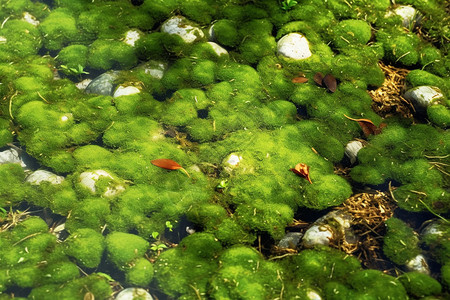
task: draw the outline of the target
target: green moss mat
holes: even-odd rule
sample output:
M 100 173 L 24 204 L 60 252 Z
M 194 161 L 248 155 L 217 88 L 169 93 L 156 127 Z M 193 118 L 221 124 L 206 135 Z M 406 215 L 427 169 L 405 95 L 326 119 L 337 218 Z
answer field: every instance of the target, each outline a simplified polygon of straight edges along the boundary
M 33 299 L 107 299 L 119 285 L 145 288 L 160 299 L 360 299 L 407 299 L 411 297 L 447 297 L 449 292 L 448 215 L 450 204 L 449 116 L 450 68 L 448 41 L 448 10 L 443 1 L 408 1 L 330 0 L 326 1 L 166 0 L 56 0 L 50 1 L 0 0 L 0 150 L 15 146 L 44 169 L 65 177 L 59 185 L 43 180 L 39 185 L 25 180 L 31 172 L 16 164 L 0 164 L 0 300 L 21 297 Z M 288 231 L 305 231 L 298 219 L 315 220 L 310 214 L 320 217 L 358 192 L 382 189 L 399 208 L 395 216 L 371 230 L 379 236 L 376 241 L 369 253 L 380 260 L 379 269 L 363 269 L 369 259 L 343 252 L 342 234 L 332 240 L 333 246 L 280 251 L 275 247 Z M 376 112 L 369 92 L 385 85 L 385 74 L 378 62 L 406 70 L 399 90 L 425 85 L 436 86 L 444 95 L 436 104 L 419 113 L 404 105 L 414 118 Z M 308 41 L 312 56 L 299 61 L 277 54 L 277 42 L 288 33 L 301 33 Z M 135 91 L 131 95 L 89 94 L 74 85 L 84 79 L 92 79 L 113 69 L 110 85 Z M 193 42 L 160 30 L 167 19 L 179 15 L 184 16 L 180 30 L 192 27 Z M 406 271 L 406 264 L 421 253 L 434 261 L 431 275 Z M 439 236 L 418 237 L 415 232 L 424 221 L 439 218 Z M 399 5 L 413 5 L 418 12 L 406 28 L 400 16 L 390 13 Z M 357 139 L 364 143 L 354 166 L 349 164 L 344 152 L 348 142 Z M 198 232 L 188 235 L 185 231 L 186 222 Z M 156 159 L 171 159 L 157 166 L 150 162 Z M 212 38 L 226 54 L 217 52 Z M 132 35 L 139 35 L 137 42 L 129 42 Z

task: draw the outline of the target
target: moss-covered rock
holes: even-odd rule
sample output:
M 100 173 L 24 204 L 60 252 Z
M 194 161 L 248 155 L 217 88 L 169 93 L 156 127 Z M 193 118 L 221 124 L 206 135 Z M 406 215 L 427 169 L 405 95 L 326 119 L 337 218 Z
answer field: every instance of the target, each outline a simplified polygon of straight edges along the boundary
M 418 245 L 419 241 L 417 236 L 409 226 L 399 219 L 395 218 L 392 218 L 386 221 L 387 228 L 387 232 L 384 238 L 383 242 L 383 251 L 386 256 L 392 261 L 397 264 L 401 265 L 405 264 L 421 252 L 421 251 Z
M 258 299 L 271 298 L 279 295 L 282 289 L 282 282 L 278 279 L 282 270 L 281 266 L 273 262 L 263 260 L 260 254 L 251 248 L 240 246 L 230 248 L 223 252 L 219 258 L 221 263 L 221 267 L 211 279 L 211 284 L 214 288 L 211 294 L 211 296 L 217 299 Z
M 23 59 L 28 56 L 37 54 L 42 44 L 42 37 L 40 31 L 33 25 L 21 20 L 8 20 L 0 30 L 0 35 L 3 41 L 0 45 L 1 52 L 0 57 L 3 61 L 18 61 Z
M 69 42 L 73 40 L 77 37 L 78 31 L 75 18 L 71 15 L 69 11 L 64 9 L 56 9 L 50 13 L 46 19 L 40 24 L 39 28 L 41 31 L 44 38 L 43 41 L 44 46 L 49 50 L 57 50 L 69 44 Z
M 120 232 L 112 232 L 106 237 L 105 241 L 106 245 L 106 249 L 108 256 L 111 261 L 117 268 L 121 269 L 125 269 L 127 265 L 137 258 L 141 257 L 145 254 L 149 247 L 149 243 L 144 239 L 136 235 Z
M 138 258 L 130 264 L 129 269 L 126 269 L 126 282 L 131 285 L 136 286 L 148 286 L 152 280 L 154 275 L 153 266 L 148 259 L 144 258 Z
M 102 257 L 105 246 L 105 242 L 103 236 L 95 230 L 88 228 L 81 228 L 71 233 L 69 237 L 64 243 L 66 248 L 65 253 L 69 256 L 74 257 L 80 265 L 89 268 L 94 268 L 98 266 Z
M 114 68 L 123 69 L 128 69 L 136 65 L 137 59 L 133 48 L 129 45 L 123 42 L 119 41 L 103 40 L 99 39 L 90 45 L 87 60 L 88 66 L 94 69 L 105 70 L 109 70 Z
M 94 273 L 90 275 L 72 280 L 62 285 L 60 284 L 54 284 L 44 285 L 33 288 L 30 293 L 29 297 L 33 299 L 47 299 L 51 298 L 60 299 L 79 299 L 85 297 L 93 297 L 102 299 L 107 298 L 111 295 L 112 291 L 107 279 L 100 275 Z
M 400 276 L 398 279 L 402 284 L 405 288 L 408 294 L 418 298 L 423 297 L 440 294 L 442 290 L 441 284 L 433 278 L 425 274 L 417 272 L 409 272 Z
M 336 26 L 334 26 L 332 34 L 333 38 L 333 43 L 335 47 L 340 48 L 344 48 L 348 46 L 359 45 L 364 45 L 368 42 L 371 37 L 371 29 L 369 24 L 361 20 L 356 20 L 351 19 L 347 20 L 340 21 Z
M 183 239 L 183 244 L 176 248 L 167 250 L 161 254 L 155 264 L 155 278 L 160 289 L 169 296 L 184 299 L 195 297 L 198 293 L 202 294 L 206 294 L 208 287 L 208 283 L 212 275 L 216 270 L 218 266 L 218 261 L 214 258 L 218 255 L 222 248 L 221 244 L 216 240 L 212 234 L 202 233 L 195 233 Z

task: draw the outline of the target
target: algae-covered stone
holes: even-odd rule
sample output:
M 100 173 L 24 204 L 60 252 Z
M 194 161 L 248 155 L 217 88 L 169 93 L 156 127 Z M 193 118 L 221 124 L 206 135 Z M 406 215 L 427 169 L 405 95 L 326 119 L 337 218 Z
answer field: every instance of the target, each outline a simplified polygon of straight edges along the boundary
M 420 249 L 418 245 L 419 241 L 418 237 L 410 227 L 405 223 L 399 219 L 395 218 L 392 218 L 386 221 L 387 228 L 387 232 L 384 238 L 383 251 L 386 256 L 392 261 L 397 264 L 402 265 L 406 264 L 410 260 L 420 253 Z
M 100 232 L 107 222 L 106 220 L 110 213 L 110 205 L 107 198 L 101 197 L 90 197 L 83 200 L 82 205 L 78 205 L 74 207 L 70 205 L 72 218 L 69 218 L 66 222 L 66 229 L 73 232 L 81 228 L 90 228 L 98 232 Z
M 317 286 L 322 286 L 330 280 L 330 276 L 334 281 L 343 282 L 347 282 L 352 275 L 361 270 L 360 262 L 355 257 L 347 255 L 346 254 L 335 249 L 318 247 L 317 249 L 303 250 L 297 255 L 291 257 L 283 263 L 291 268 L 294 266 L 294 273 L 290 275 L 297 282 L 311 283 Z
M 409 33 L 405 33 L 399 30 L 395 30 L 391 32 L 387 32 L 383 30 L 379 30 L 376 36 L 378 41 L 382 42 L 385 50 L 385 58 L 394 64 L 398 62 L 406 66 L 412 66 L 418 62 L 420 56 L 418 51 L 420 40 L 415 34 Z
M 47 49 L 52 50 L 57 50 L 68 44 L 72 40 L 76 38 L 78 31 L 75 18 L 71 15 L 64 9 L 56 10 L 51 12 L 47 18 L 41 23 L 39 27 L 44 37 L 44 45 Z
M 174 34 L 179 36 L 187 43 L 192 43 L 196 40 L 204 37 L 204 33 L 197 27 L 184 17 L 182 16 L 174 16 L 162 24 L 161 31 L 170 34 Z
M 436 125 L 442 128 L 446 128 L 449 127 L 450 123 L 450 109 L 443 105 L 441 105 L 437 104 L 439 105 L 434 105 L 427 108 L 427 115 L 430 121 Z
M 112 290 L 106 277 L 93 273 L 90 275 L 72 280 L 63 285 L 59 284 L 50 284 L 34 287 L 29 294 L 29 299 L 82 299 L 88 297 L 99 299 L 106 299 L 111 296 Z
M 233 20 L 225 19 L 221 19 L 216 22 L 211 26 L 210 31 L 211 39 L 218 42 L 220 44 L 225 46 L 232 47 L 236 46 L 239 42 L 239 37 L 237 28 L 236 24 Z
M 348 281 L 353 289 L 357 291 L 356 297 L 363 297 L 368 295 L 376 299 L 395 299 L 404 300 L 408 299 L 407 293 L 405 289 L 398 279 L 391 276 L 385 274 L 378 270 L 371 269 L 367 270 L 361 270 L 351 275 L 348 279 Z
M 145 289 L 141 288 L 126 288 L 121 291 L 116 295 L 115 300 L 133 300 L 137 299 L 142 300 L 153 300 L 153 298 Z
M 438 101 L 442 101 L 443 95 L 441 91 L 437 87 L 425 86 L 417 86 L 405 92 L 404 97 L 412 102 L 414 106 L 417 111 L 424 111 L 429 106 L 440 103 Z
M 273 262 L 263 260 L 259 253 L 254 249 L 243 246 L 229 248 L 220 255 L 221 267 L 213 277 L 211 283 L 214 287 L 211 296 L 216 299 L 263 299 L 272 298 L 279 294 L 282 289 L 282 285 L 280 281 L 276 279 L 282 270 L 282 267 Z
M 133 47 L 121 41 L 117 41 L 105 40 L 98 39 L 90 45 L 89 49 L 88 58 L 87 62 L 89 67 L 96 69 L 103 70 L 109 70 L 113 68 L 124 69 L 128 69 L 136 65 L 137 59 Z
M 90 268 L 94 268 L 98 266 L 101 260 L 105 245 L 104 239 L 102 235 L 96 231 L 92 229 L 88 228 L 81 228 L 73 232 L 72 232 L 68 239 L 64 242 L 66 248 L 65 251 L 66 254 L 76 259 L 78 263 L 85 267 Z
M 409 272 L 399 276 L 398 280 L 402 283 L 409 295 L 420 298 L 420 297 L 424 297 L 432 295 L 437 295 L 441 293 L 442 287 L 440 283 L 436 280 L 428 275 L 417 272 Z
M 275 238 L 280 239 L 284 234 L 284 228 L 290 221 L 291 223 L 294 214 L 291 208 L 285 204 L 271 203 L 265 203 L 260 199 L 255 199 L 252 204 L 241 205 L 236 209 L 236 213 L 239 224 L 240 223 L 245 227 L 267 232 Z M 262 223 L 261 220 L 265 220 Z
M 83 69 L 86 66 L 88 50 L 88 47 L 84 45 L 70 45 L 60 50 L 56 60 L 62 65 L 64 65 L 70 68 L 74 68 L 78 69 L 80 65 Z M 61 70 L 65 73 L 67 73 L 66 69 Z
M 42 41 L 41 34 L 37 28 L 33 25 L 21 20 L 8 20 L 0 30 L 0 35 L 2 42 L 0 42 L 0 48 L 2 51 L 0 58 L 5 61 L 18 60 L 22 59 L 30 55 L 37 54 L 37 53 L 41 46 Z
M 95 94 L 106 95 L 108 96 L 113 94 L 114 84 L 114 80 L 116 80 L 118 76 L 118 72 L 113 71 L 109 71 L 102 74 L 97 77 L 91 81 L 84 91 L 87 93 L 91 93 Z
M 13 135 L 11 131 L 9 129 L 9 123 L 6 119 L 0 118 L 0 147 L 4 147 L 6 144 L 11 143 L 13 139 Z M 1 95 L 1 91 L 0 93 Z
M 197 293 L 206 294 L 208 289 L 208 282 L 218 267 L 218 261 L 214 258 L 218 255 L 222 248 L 221 244 L 216 240 L 212 234 L 204 233 L 195 233 L 183 239 L 183 244 L 178 247 L 163 252 L 158 258 L 155 264 L 155 278 L 159 287 L 163 292 L 172 297 L 191 299 L 195 297 Z M 196 287 L 193 290 L 192 286 Z
M 144 258 L 138 258 L 133 261 L 130 265 L 129 269 L 126 269 L 125 279 L 128 284 L 135 286 L 148 286 L 151 281 L 152 281 L 153 277 L 153 266 L 148 259 Z
M 448 95 L 450 88 L 450 84 L 444 79 L 436 75 L 426 71 L 418 69 L 410 71 L 406 76 L 406 80 L 412 87 L 423 86 L 433 86 L 437 87 L 446 95 Z
M 45 284 L 58 283 L 65 283 L 76 278 L 80 277 L 80 271 L 75 263 L 68 260 L 56 262 L 47 265 L 43 271 L 44 277 L 46 277 Z
M 350 185 L 342 178 L 336 175 L 325 175 L 320 177 L 316 180 L 312 179 L 314 183 L 305 187 L 305 193 L 303 196 L 304 206 L 316 209 L 323 209 L 327 207 L 334 206 L 338 205 L 345 201 L 352 193 Z
M 0 164 L 0 184 L 5 188 L 0 189 L 0 207 L 5 207 L 17 204 L 31 196 L 32 190 L 29 186 L 23 185 L 22 183 L 25 178 L 24 172 L 22 168 L 19 164 Z
M 333 40 L 334 45 L 338 48 L 344 48 L 348 46 L 355 45 L 363 45 L 367 43 L 371 37 L 371 29 L 369 24 L 364 21 L 360 20 L 343 20 L 336 25 L 332 30 Z
M 143 256 L 146 252 L 148 250 L 149 244 L 146 240 L 139 236 L 132 234 L 120 232 L 111 232 L 106 238 L 106 250 L 108 254 L 108 257 L 114 265 L 121 269 L 125 269 L 127 265 L 135 259 Z
M 438 262 L 443 265 L 450 261 L 450 242 L 448 238 L 450 235 L 450 226 L 445 222 L 435 220 L 424 228 L 421 234 L 421 240 L 424 244 L 429 249 L 429 254 Z
M 32 184 L 33 185 L 38 185 L 42 182 L 48 182 L 52 184 L 60 184 L 63 182 L 64 178 L 53 173 L 45 170 L 37 170 L 27 176 L 26 181 Z
M 121 184 L 120 180 L 104 170 L 96 170 L 83 172 L 79 175 L 79 184 L 85 189 L 89 191 L 93 194 L 99 193 L 106 197 L 113 197 L 117 195 L 122 192 L 126 188 Z

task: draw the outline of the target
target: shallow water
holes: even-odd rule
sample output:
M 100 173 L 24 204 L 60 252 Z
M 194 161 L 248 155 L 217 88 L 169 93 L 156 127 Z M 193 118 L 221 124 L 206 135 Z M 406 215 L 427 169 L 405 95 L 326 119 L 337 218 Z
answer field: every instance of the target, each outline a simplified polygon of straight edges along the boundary
M 123 287 L 144 287 L 156 299 L 283 299 L 298 297 L 308 299 L 337 299 L 339 293 L 349 298 L 367 295 L 381 299 L 432 296 L 444 298 L 448 293 L 449 179 L 448 96 L 448 45 L 440 42 L 446 34 L 429 20 L 445 20 L 443 3 L 415 4 L 425 18 L 406 27 L 399 16 L 385 14 L 395 8 L 387 1 L 372 2 L 358 1 L 342 2 L 288 1 L 0 1 L 2 25 L 0 29 L 0 140 L 1 152 L 0 213 L 0 298 L 66 299 L 113 298 Z M 291 33 L 299 33 L 306 38 L 312 56 L 300 59 L 289 58 L 280 53 L 279 39 Z M 402 96 L 407 89 L 424 85 L 436 86 L 443 95 L 428 108 L 421 108 Z M 175 26 L 175 34 L 165 32 L 168 19 L 183 15 L 182 23 Z M 406 264 L 421 253 L 425 259 L 412 269 L 429 275 L 415 275 Z M 363 149 L 352 157 L 345 145 L 357 139 Z M 47 177 L 29 177 L 35 170 L 48 170 Z M 177 34 L 188 29 L 184 40 Z

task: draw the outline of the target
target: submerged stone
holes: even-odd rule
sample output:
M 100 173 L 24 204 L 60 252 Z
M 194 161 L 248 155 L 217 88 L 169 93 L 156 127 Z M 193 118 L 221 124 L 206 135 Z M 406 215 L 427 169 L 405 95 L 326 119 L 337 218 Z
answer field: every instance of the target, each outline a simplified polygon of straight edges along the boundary
M 300 239 L 302 238 L 303 234 L 299 232 L 288 232 L 280 241 L 278 244 L 278 247 L 283 248 L 288 248 L 295 249 L 299 243 Z
M 440 100 L 444 96 L 439 88 L 430 86 L 418 86 L 413 88 L 406 91 L 404 95 L 405 99 L 412 101 L 413 104 L 416 110 L 420 111 L 424 111 L 428 106 L 432 105 Z
M 199 38 L 203 38 L 204 34 L 200 28 L 192 26 L 193 25 L 188 24 L 189 22 L 185 17 L 181 16 L 174 16 L 167 20 L 162 24 L 161 31 L 170 34 L 175 34 L 179 36 L 187 43 L 192 43 Z
M 281 38 L 278 42 L 277 47 L 278 54 L 282 55 L 288 58 L 291 58 L 296 60 L 300 60 L 304 59 L 309 58 L 312 54 L 309 47 L 309 43 L 307 39 L 302 35 L 298 33 L 289 33 Z
M 140 40 L 141 34 L 139 31 L 135 30 L 131 30 L 126 32 L 124 42 L 129 45 L 133 47 L 135 46 L 136 41 Z
M 405 266 L 408 271 L 414 271 L 429 275 L 430 271 L 428 263 L 424 255 L 420 254 L 414 257 L 414 258 L 407 262 Z
M 98 188 L 97 183 L 101 178 L 106 178 L 112 182 L 114 181 L 113 176 L 107 172 L 103 170 L 96 170 L 94 171 L 87 171 L 80 174 L 79 178 L 80 184 L 86 188 L 92 193 L 96 193 Z M 109 184 L 104 190 L 103 196 L 107 197 L 111 197 L 116 195 L 122 192 L 125 188 L 121 185 L 117 183 L 118 184 Z
M 345 154 L 348 158 L 349 159 L 351 164 L 354 164 L 356 161 L 358 152 L 365 146 L 359 141 L 355 140 L 350 142 L 345 146 Z
M 48 182 L 52 184 L 60 184 L 64 181 L 64 177 L 63 176 L 59 176 L 49 171 L 45 170 L 36 170 L 26 178 L 26 182 L 28 182 L 32 184 L 33 185 L 38 185 L 42 182 Z
M 328 246 L 331 243 L 337 243 L 340 238 L 343 238 L 345 242 L 350 244 L 355 243 L 353 232 L 350 230 L 352 218 L 350 214 L 343 211 L 337 211 L 335 210 L 316 220 L 310 228 L 306 231 L 302 240 L 302 245 L 307 248 L 311 248 L 320 245 Z
M 113 95 L 114 98 L 122 96 L 132 95 L 135 94 L 140 93 L 140 91 L 137 87 L 131 86 L 124 86 L 120 85 L 115 91 Z
M 114 87 L 114 80 L 116 80 L 118 76 L 118 72 L 116 71 L 110 71 L 100 75 L 91 81 L 87 87 L 86 86 L 85 92 L 89 94 L 96 94 L 105 95 L 109 96 L 112 95 Z
M 413 7 L 412 6 L 404 5 L 400 5 L 391 12 L 387 14 L 387 16 L 391 16 L 393 14 L 400 16 L 402 20 L 402 23 L 403 27 L 409 28 L 418 24 L 422 19 L 422 14 Z
M 9 149 L 1 152 L 0 153 L 0 164 L 15 163 L 20 164 L 24 169 L 26 166 L 26 165 L 23 161 L 19 153 L 16 149 L 12 148 Z
M 153 297 L 145 290 L 141 288 L 131 287 L 123 290 L 119 293 L 117 295 L 114 300 L 153 300 Z

